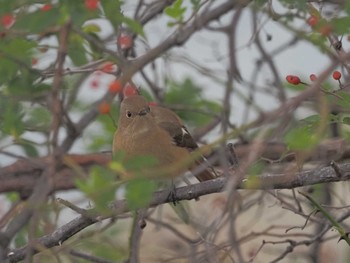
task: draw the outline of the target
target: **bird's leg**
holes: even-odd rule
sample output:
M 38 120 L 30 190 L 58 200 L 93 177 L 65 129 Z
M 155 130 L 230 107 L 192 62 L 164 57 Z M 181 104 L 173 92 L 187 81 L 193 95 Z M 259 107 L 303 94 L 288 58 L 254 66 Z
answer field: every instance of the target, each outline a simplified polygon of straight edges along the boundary
M 173 177 L 171 180 L 171 184 L 169 188 L 169 191 L 168 200 L 170 200 L 173 204 L 175 207 L 178 202 L 176 195 L 176 186 L 174 182 Z
M 227 159 L 232 167 L 237 168 L 239 165 L 239 161 L 235 151 L 234 147 L 232 143 L 228 143 L 230 144 L 227 144 L 226 149 L 227 155 Z

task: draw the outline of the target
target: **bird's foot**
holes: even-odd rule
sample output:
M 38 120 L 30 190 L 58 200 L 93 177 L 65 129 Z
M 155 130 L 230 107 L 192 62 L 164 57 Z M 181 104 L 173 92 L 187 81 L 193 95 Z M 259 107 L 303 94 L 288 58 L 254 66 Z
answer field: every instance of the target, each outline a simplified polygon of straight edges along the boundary
M 178 202 L 176 192 L 176 187 L 174 183 L 172 181 L 171 187 L 170 185 L 168 199 L 169 200 L 170 200 L 173 204 L 174 205 L 175 207 Z

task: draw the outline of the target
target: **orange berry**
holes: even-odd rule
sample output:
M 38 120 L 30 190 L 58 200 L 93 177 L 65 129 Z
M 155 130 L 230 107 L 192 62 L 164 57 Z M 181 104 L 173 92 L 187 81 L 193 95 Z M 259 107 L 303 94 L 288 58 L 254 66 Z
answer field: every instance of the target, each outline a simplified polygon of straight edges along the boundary
M 97 9 L 99 1 L 100 0 L 85 0 L 85 7 L 89 10 L 93 11 Z
M 102 102 L 99 106 L 99 110 L 98 108 L 100 114 L 108 114 L 110 111 L 110 104 L 106 102 Z
M 300 78 L 297 76 L 291 75 L 287 75 L 286 78 L 287 82 L 291 84 L 296 85 L 300 84 L 301 82 Z
M 124 34 L 124 35 L 119 36 L 117 40 L 117 44 L 119 45 L 121 49 L 128 49 L 132 47 L 133 43 L 133 39 L 128 35 Z
M 39 9 L 43 12 L 44 12 L 48 11 L 52 9 L 52 5 L 50 4 L 46 4 L 44 5 Z
M 338 71 L 334 71 L 332 75 L 333 77 L 333 79 L 338 80 L 342 79 L 341 78 L 341 73 Z
M 109 85 L 109 92 L 113 93 L 117 93 L 121 91 L 122 90 L 122 86 L 120 81 L 119 80 L 116 80 L 112 81 Z
M 310 76 L 310 80 L 313 81 L 315 81 L 317 78 L 315 74 L 311 74 Z
M 115 67 L 113 63 L 111 62 L 106 62 L 106 63 L 102 65 L 101 70 L 102 71 L 106 73 L 110 73 L 114 71 L 114 67 Z
M 138 95 L 139 93 L 137 89 L 137 88 L 132 85 L 130 85 L 129 83 L 124 87 L 123 91 L 123 95 L 126 97 L 129 97 L 134 95 Z
M 323 26 L 318 29 L 320 30 L 318 30 L 321 35 L 326 37 L 326 36 L 330 35 L 333 29 L 331 24 L 327 24 L 323 25 Z
M 314 27 L 318 24 L 319 20 L 317 16 L 313 15 L 311 16 L 307 19 L 307 23 L 312 27 Z
M 15 20 L 14 16 L 11 14 L 6 14 L 2 16 L 1 19 L 1 23 L 5 28 L 9 28 L 14 24 Z

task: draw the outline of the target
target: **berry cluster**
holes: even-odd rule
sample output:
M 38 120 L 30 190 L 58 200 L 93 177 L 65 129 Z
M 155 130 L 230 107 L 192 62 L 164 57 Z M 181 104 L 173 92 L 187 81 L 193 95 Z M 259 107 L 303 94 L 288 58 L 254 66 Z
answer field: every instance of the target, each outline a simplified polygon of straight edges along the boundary
M 113 80 L 108 86 L 108 91 L 112 94 L 114 95 L 121 92 L 123 93 L 124 97 L 128 97 L 139 94 L 139 92 L 137 88 L 133 85 L 129 83 L 123 86 L 120 80 L 116 79 L 117 80 Z M 100 114 L 109 114 L 110 110 L 110 105 L 108 102 L 104 101 L 99 105 L 99 110 Z M 91 85 L 93 84 L 95 80 L 94 79 L 91 83 Z M 97 85 L 99 84 L 95 84 L 93 85 Z
M 6 29 L 9 29 L 15 23 L 15 19 L 16 20 L 14 15 L 10 13 L 6 13 L 0 18 L 0 22 L 2 26 Z M 42 12 L 47 12 L 49 11 L 53 8 L 52 4 L 43 4 L 39 10 Z
M 286 77 L 286 81 L 291 84 L 295 85 L 302 84 L 306 84 L 306 83 L 301 81 L 299 77 L 294 75 L 287 75 Z M 341 83 L 340 81 L 342 74 L 341 76 L 341 72 L 337 71 L 334 71 L 332 75 L 333 79 L 338 81 L 341 87 Z M 317 76 L 315 74 L 311 74 L 309 77 L 311 81 L 313 81 L 317 80 Z
M 332 25 L 330 24 L 319 16 L 315 15 L 311 15 L 306 21 L 309 26 L 318 32 L 323 36 L 327 36 L 330 35 L 333 30 Z

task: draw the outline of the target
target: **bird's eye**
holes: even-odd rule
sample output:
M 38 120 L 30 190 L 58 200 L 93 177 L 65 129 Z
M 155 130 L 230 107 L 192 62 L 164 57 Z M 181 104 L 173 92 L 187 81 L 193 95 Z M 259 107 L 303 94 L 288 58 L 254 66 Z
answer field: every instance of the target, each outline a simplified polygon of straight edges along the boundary
M 129 111 L 128 112 L 127 110 L 126 115 L 129 119 L 132 115 L 133 114 Z

